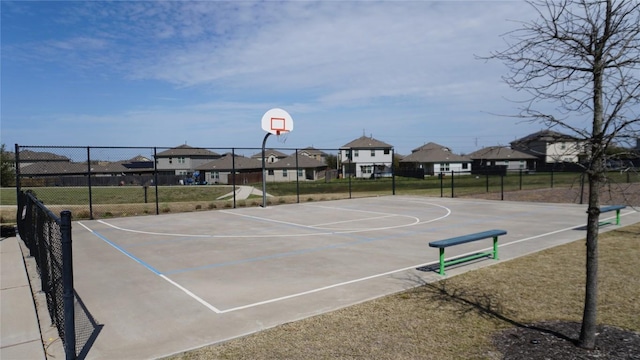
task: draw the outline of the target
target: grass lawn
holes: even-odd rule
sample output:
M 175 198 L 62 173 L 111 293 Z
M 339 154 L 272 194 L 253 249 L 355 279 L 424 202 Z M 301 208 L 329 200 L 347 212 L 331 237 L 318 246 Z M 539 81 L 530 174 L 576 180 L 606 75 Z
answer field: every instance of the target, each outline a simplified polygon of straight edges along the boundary
M 524 324 L 558 320 L 581 322 L 583 306 L 585 263 L 585 246 L 582 240 L 476 270 L 431 284 L 419 284 L 413 289 L 325 314 L 275 327 L 255 334 L 174 356 L 169 359 L 340 359 L 500 359 L 501 355 L 492 344 L 492 336 L 500 330 Z M 640 223 L 601 234 L 599 242 L 599 323 L 640 332 L 640 281 L 637 276 L 640 263 Z

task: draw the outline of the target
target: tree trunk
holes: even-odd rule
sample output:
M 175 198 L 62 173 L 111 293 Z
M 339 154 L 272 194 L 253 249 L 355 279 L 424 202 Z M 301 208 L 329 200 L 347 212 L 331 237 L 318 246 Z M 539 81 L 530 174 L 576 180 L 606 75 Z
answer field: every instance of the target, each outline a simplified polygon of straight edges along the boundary
M 589 183 L 590 187 L 589 192 L 589 204 L 587 222 L 586 253 L 586 272 L 585 295 L 583 317 L 579 342 L 579 346 L 586 349 L 594 349 L 596 342 L 597 310 L 597 300 L 598 286 L 597 282 L 598 272 L 598 242 L 599 220 L 599 190 L 600 186 L 599 175 L 594 176 L 590 176 Z

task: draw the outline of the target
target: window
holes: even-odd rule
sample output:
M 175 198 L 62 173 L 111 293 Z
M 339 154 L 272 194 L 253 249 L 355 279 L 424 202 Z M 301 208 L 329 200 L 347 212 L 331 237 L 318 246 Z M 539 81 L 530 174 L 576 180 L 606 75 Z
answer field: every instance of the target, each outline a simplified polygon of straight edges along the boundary
M 384 155 L 389 155 L 390 153 L 390 149 L 384 149 Z
M 303 171 L 303 169 L 298 169 L 297 173 L 298 175 L 298 177 L 302 177 L 304 176 Z
M 463 170 L 467 170 L 468 168 L 468 163 L 462 163 L 462 168 Z
M 448 172 L 450 169 L 450 164 L 448 163 L 441 163 L 440 166 L 440 171 L 443 172 Z
M 271 176 L 275 175 L 274 174 L 274 170 L 273 169 L 269 169 L 268 171 L 268 175 Z
M 375 157 L 375 152 L 376 152 L 373 148 L 371 151 L 371 157 Z
M 219 179 L 219 173 L 218 171 L 214 171 L 212 174 L 212 178 L 217 179 Z
M 351 157 L 351 151 L 349 150 L 345 150 L 345 155 L 347 159 L 350 159 Z
M 182 164 L 186 163 L 186 161 L 184 157 L 179 157 L 178 159 L 178 163 Z
M 525 167 L 525 162 L 524 160 L 520 160 L 519 164 L 519 168 L 522 169 L 526 168 Z
M 287 177 L 288 176 L 287 169 L 283 169 L 282 172 L 283 177 Z
M 354 150 L 354 157 L 358 157 L 359 155 L 359 150 Z

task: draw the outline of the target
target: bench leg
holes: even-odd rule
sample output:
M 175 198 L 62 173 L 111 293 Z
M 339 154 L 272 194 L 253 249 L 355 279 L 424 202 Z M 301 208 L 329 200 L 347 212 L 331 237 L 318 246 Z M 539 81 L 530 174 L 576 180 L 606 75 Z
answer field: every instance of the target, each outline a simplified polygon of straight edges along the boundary
M 445 275 L 444 268 L 445 268 L 444 261 L 444 248 L 439 248 L 439 274 L 441 275 Z
M 498 237 L 496 236 L 494 237 L 493 238 L 493 258 L 494 260 L 498 260 Z

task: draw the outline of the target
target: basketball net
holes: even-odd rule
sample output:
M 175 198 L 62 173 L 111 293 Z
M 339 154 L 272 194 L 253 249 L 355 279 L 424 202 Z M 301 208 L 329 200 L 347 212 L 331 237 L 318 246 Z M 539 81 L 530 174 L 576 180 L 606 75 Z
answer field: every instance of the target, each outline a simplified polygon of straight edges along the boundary
M 286 142 L 289 132 L 290 131 L 282 131 L 278 130 L 276 133 L 277 137 L 277 141 L 284 144 Z

